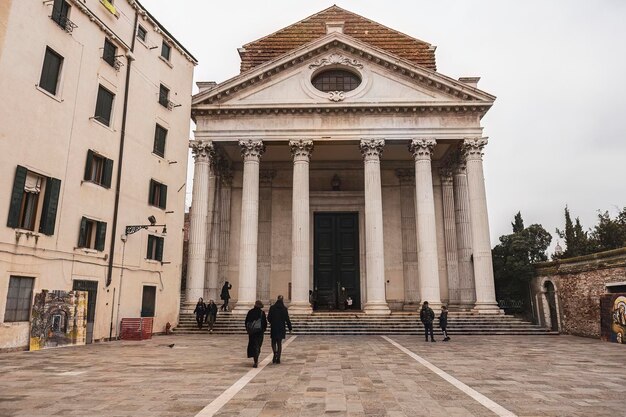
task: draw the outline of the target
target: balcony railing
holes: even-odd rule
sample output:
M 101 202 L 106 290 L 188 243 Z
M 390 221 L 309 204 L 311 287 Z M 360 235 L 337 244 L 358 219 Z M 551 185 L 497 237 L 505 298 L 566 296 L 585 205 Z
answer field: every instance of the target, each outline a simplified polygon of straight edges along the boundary
M 69 19 L 67 15 L 58 10 L 53 9 L 52 13 L 50 17 L 56 23 L 68 33 L 72 33 L 74 29 L 79 27 Z
M 110 65 L 117 71 L 120 71 L 122 65 L 123 67 L 123 62 L 118 59 L 117 56 L 111 55 L 103 54 L 102 59 Z
M 163 95 L 159 95 L 159 103 L 164 107 L 171 111 L 173 108 L 181 106 L 180 104 L 176 104 L 173 102 L 169 100 L 168 96 Z

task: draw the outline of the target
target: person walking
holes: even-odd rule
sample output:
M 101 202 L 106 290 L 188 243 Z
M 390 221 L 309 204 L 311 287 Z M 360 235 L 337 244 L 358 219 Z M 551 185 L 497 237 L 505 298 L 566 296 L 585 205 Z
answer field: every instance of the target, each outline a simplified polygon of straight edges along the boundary
M 450 340 L 450 338 L 447 333 L 447 323 L 448 311 L 447 306 L 443 305 L 442 310 L 439 317 L 439 326 L 441 329 L 444 336 L 444 337 L 443 341 L 446 342 Z
M 220 307 L 220 311 L 228 311 L 228 305 L 230 297 L 229 290 L 232 289 L 232 285 L 230 285 L 228 281 L 225 281 L 225 282 L 221 290 L 220 297 L 223 301 L 223 305 Z
M 203 298 L 199 298 L 199 299 L 193 312 L 195 314 L 197 323 L 198 329 L 202 328 L 202 325 L 204 318 L 206 310 L 206 306 L 204 302 L 203 303 Z
M 424 326 L 425 334 L 425 340 L 428 341 L 428 335 L 430 335 L 431 342 L 435 342 L 434 338 L 433 329 L 433 323 L 435 316 L 433 310 L 429 307 L 429 303 L 426 301 L 424 301 L 420 312 L 420 319 Z
M 208 305 L 206 307 L 206 315 L 205 320 L 208 324 L 208 329 L 210 333 L 212 333 L 214 324 L 216 320 L 217 312 L 217 307 L 214 301 L 210 300 Z
M 287 308 L 284 304 L 283 296 L 279 295 L 275 304 L 270 307 L 268 317 L 271 328 L 270 334 L 273 353 L 273 363 L 280 364 L 280 360 L 282 351 L 282 342 L 286 335 L 285 327 L 286 325 L 291 333 L 292 329 L 292 325 L 290 321 Z
M 267 318 L 265 313 L 262 309 L 264 304 L 259 300 L 257 300 L 253 308 L 248 311 L 245 321 L 245 325 L 249 338 L 247 349 L 247 357 L 255 359 L 254 360 L 253 368 L 258 368 L 258 359 L 263 341 L 264 333 L 267 328 Z

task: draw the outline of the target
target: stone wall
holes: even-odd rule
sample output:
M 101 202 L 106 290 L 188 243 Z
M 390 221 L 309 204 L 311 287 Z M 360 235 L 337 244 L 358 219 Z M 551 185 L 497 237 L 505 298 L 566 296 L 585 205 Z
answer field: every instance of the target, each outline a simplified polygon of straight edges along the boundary
M 533 308 L 533 314 L 539 323 L 547 328 L 553 326 L 553 320 L 550 314 L 550 282 L 554 287 L 554 303 L 552 311 L 557 312 L 555 324 L 562 333 L 596 338 L 600 338 L 600 297 L 608 292 L 612 284 L 626 284 L 626 248 L 613 250 L 574 258 L 536 264 L 537 275 L 531 283 L 531 292 Z

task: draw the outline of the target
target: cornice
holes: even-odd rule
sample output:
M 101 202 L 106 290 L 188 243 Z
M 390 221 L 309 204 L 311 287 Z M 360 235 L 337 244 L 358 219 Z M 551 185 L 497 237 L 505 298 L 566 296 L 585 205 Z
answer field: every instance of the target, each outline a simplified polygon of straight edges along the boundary
M 334 50 L 344 51 L 355 55 L 363 62 L 369 62 L 394 72 L 400 76 L 414 81 L 434 90 L 439 91 L 467 104 L 484 103 L 492 104 L 495 97 L 483 91 L 426 68 L 421 67 L 382 50 L 366 44 L 344 34 L 332 33 L 268 62 L 228 80 L 207 91 L 203 91 L 192 98 L 193 107 L 199 108 L 203 105 L 217 105 L 236 93 L 266 80 L 286 70 Z

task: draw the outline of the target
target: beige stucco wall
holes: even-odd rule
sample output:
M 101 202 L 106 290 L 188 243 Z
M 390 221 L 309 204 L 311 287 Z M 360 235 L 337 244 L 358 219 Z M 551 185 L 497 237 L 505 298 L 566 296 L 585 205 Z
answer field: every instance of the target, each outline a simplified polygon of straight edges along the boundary
M 6 163 L 0 164 L 0 194 L 4 203 L 0 205 L 0 323 L 4 320 L 8 284 L 11 274 L 35 277 L 35 293 L 43 290 L 70 290 L 74 280 L 98 281 L 98 288 L 93 339 L 108 338 L 112 308 L 115 319 L 140 315 L 143 285 L 157 286 L 154 332 L 163 331 L 167 322 L 176 323 L 178 319 L 182 243 L 193 64 L 173 46 L 170 64 L 159 58 L 163 35 L 154 30 L 156 25 L 140 18 L 141 25 L 148 30 L 148 43 L 136 42 L 130 78 L 127 120 L 117 230 L 113 236 L 113 215 L 123 111 L 123 98 L 129 61 L 123 54 L 133 42 L 135 11 L 128 1 L 116 1 L 117 17 L 108 12 L 97 0 L 88 0 L 84 5 L 115 34 L 118 58 L 124 64 L 119 72 L 101 59 L 105 32 L 73 2 L 69 17 L 77 26 L 70 35 L 49 18 L 52 5 L 39 2 L 2 2 L 0 9 L 0 42 L 5 35 L 0 58 L 0 92 L 13 99 L 0 101 L 0 153 Z M 39 174 L 61 179 L 61 188 L 54 236 L 17 237 L 16 229 L 5 227 L 16 165 L 22 165 Z M 167 224 L 168 232 L 164 245 L 163 264 L 145 259 L 148 231 L 144 230 L 129 236 L 124 249 L 121 238 L 125 225 L 146 224 L 150 215 Z M 108 189 L 83 181 L 86 156 L 89 148 L 114 161 L 112 187 Z M 64 57 L 58 94 L 55 98 L 37 87 L 39 81 L 46 45 Z M 108 224 L 104 252 L 76 248 L 82 215 Z M 107 127 L 93 120 L 98 84 L 102 84 L 115 93 L 111 125 Z M 0 348 L 24 346 L 28 336 L 28 325 L 0 324 Z M 148 205 L 149 182 L 152 178 L 168 185 L 167 209 L 163 210 Z M 155 122 L 167 128 L 168 132 L 164 159 L 152 154 Z M 171 88 L 170 100 L 181 106 L 169 111 L 157 103 L 160 82 Z M 116 239 L 112 284 L 106 287 L 107 268 L 111 239 Z M 11 8 L 11 18 L 4 36 L 1 22 L 8 4 Z M 123 285 L 120 286 L 122 251 L 124 255 Z M 160 232 L 162 228 L 152 228 L 150 232 Z M 120 291 L 122 296 L 118 312 Z

